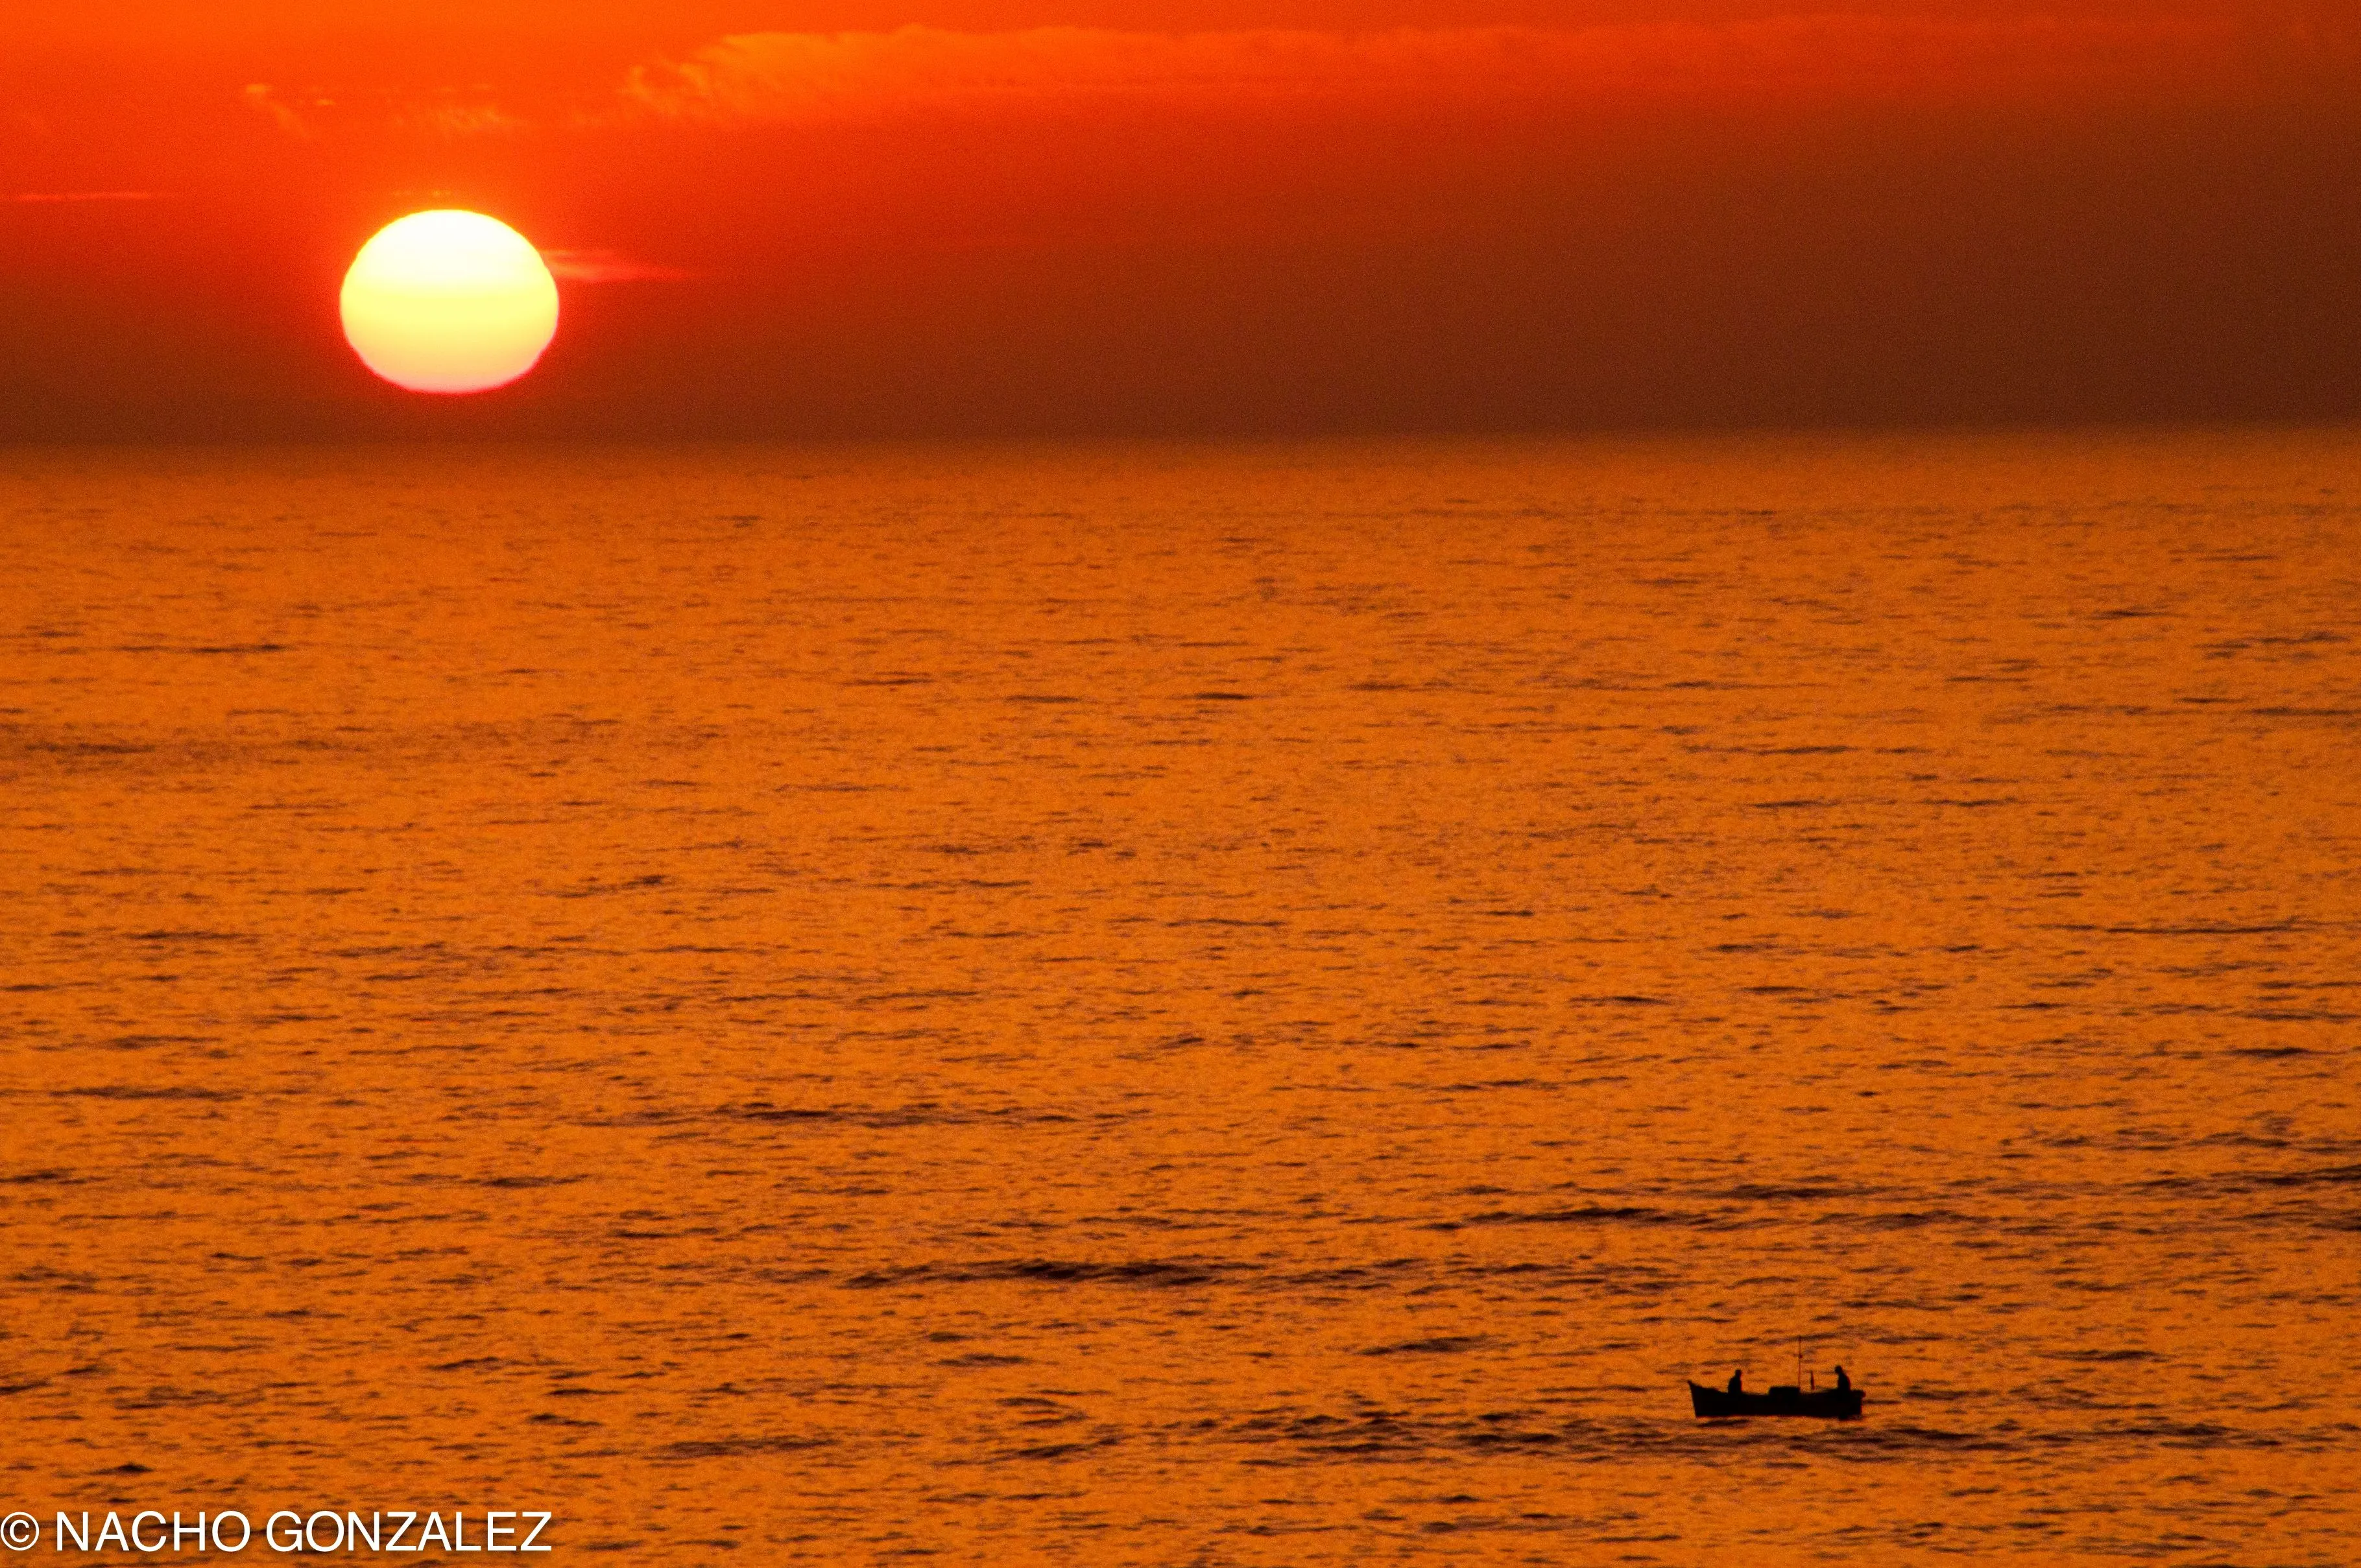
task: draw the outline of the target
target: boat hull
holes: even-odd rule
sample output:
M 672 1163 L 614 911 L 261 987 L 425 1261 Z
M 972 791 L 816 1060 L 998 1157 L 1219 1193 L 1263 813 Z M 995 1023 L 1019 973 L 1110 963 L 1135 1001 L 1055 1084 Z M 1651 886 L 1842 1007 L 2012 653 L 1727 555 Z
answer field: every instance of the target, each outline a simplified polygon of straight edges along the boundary
M 1861 1415 L 1864 1395 L 1857 1388 L 1805 1390 L 1792 1387 L 1775 1387 L 1763 1393 L 1731 1393 L 1689 1382 L 1694 1412 L 1700 1419 L 1761 1416 L 1810 1417 L 1823 1419 L 1854 1419 Z

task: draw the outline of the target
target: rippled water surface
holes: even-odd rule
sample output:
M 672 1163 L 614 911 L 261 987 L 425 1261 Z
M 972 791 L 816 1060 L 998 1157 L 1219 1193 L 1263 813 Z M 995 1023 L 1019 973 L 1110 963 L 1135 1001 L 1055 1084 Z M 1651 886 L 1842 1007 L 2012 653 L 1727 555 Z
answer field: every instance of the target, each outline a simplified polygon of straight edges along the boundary
M 0 646 L 0 1507 L 546 1507 L 560 1553 L 654 1563 L 1061 1561 L 1079 1564 L 1916 1561 L 1938 1555 L 2331 1564 L 2356 1556 L 2360 1271 L 2361 436 L 2333 433 L 1366 447 L 18 454 L 0 466 L 8 559 Z M 1683 1379 L 1788 1382 L 1843 1364 L 1869 1398 L 1860 1422 L 1697 1422 Z

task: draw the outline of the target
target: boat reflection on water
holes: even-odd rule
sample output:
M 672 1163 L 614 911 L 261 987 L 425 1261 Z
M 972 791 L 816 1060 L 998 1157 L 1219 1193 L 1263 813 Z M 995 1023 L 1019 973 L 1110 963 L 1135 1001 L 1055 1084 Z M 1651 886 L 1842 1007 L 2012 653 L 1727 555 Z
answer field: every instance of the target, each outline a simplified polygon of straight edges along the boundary
M 1760 1394 L 1708 1387 L 1690 1381 L 1688 1385 L 1695 1415 L 1701 1419 L 1753 1416 L 1789 1416 L 1830 1419 L 1856 1419 L 1861 1414 L 1863 1397 L 1861 1390 L 1852 1387 L 1806 1390 L 1798 1386 L 1775 1386 Z

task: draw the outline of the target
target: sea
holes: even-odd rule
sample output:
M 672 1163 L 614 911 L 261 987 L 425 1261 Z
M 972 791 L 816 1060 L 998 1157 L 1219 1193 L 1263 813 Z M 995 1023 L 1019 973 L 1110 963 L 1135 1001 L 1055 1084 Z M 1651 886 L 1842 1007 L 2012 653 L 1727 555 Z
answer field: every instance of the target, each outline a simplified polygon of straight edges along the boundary
M 478 1564 L 487 1515 L 541 1513 L 554 1561 L 663 1564 L 1905 1563 L 1946 1560 L 2333 1565 L 2361 1561 L 2361 430 L 2334 427 L 1205 444 L 9 449 L 0 471 L 0 1509 L 32 1515 L 40 1563 L 254 1562 L 300 1519 L 305 1556 Z M 1686 1385 L 1828 1387 L 1844 1367 L 1861 1419 L 1699 1420 Z M 140 1513 L 248 1519 L 252 1543 L 54 1549 L 56 1514 L 98 1539 Z M 439 1521 L 423 1556 L 367 1542 L 401 1512 Z

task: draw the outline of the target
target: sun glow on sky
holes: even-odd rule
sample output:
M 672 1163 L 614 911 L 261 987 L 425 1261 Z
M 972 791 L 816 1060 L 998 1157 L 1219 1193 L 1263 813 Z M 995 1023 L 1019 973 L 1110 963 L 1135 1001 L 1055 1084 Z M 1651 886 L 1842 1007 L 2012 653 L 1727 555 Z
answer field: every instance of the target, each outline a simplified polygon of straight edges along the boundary
M 2349 0 L 92 0 L 0 9 L 0 440 L 471 429 L 632 437 L 1363 433 L 2352 418 L 2361 411 L 2361 6 Z M 490 398 L 390 397 L 352 356 L 398 389 Z M 568 348 L 548 355 L 563 291 Z
M 346 337 L 367 366 L 381 378 L 409 390 L 449 394 L 477 392 L 510 383 L 531 370 L 555 335 L 559 305 L 552 274 L 533 246 L 510 226 L 485 215 L 456 209 L 412 214 L 384 227 L 362 247 L 343 281 L 341 311 Z

